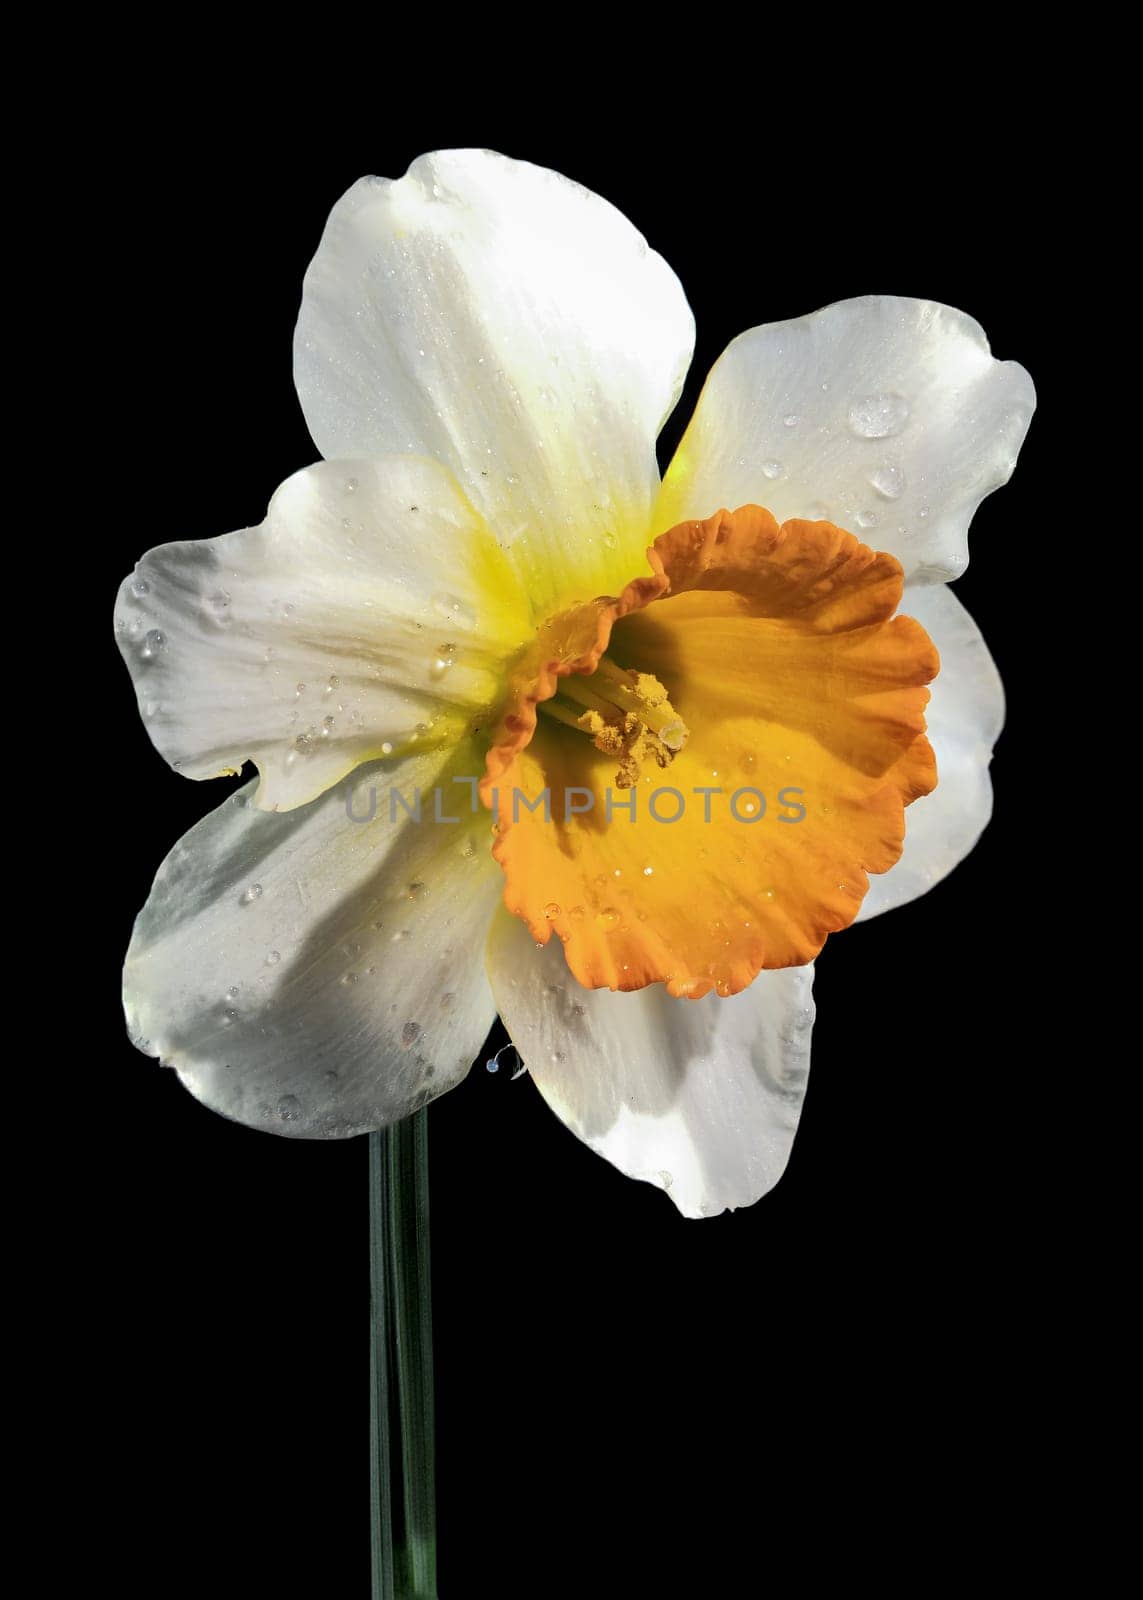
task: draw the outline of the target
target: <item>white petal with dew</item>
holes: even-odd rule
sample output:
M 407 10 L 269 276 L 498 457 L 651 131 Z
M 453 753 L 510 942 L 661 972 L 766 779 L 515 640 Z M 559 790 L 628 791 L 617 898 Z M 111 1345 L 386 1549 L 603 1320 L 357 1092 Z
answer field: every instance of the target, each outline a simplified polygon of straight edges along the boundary
M 306 278 L 295 342 L 295 374 L 301 403 L 315 443 L 326 457 L 368 456 L 406 450 L 432 456 L 449 466 L 508 549 L 542 616 L 561 604 L 613 591 L 646 568 L 649 517 L 658 485 L 654 439 L 680 393 L 693 347 L 693 319 L 677 277 L 611 204 L 550 170 L 480 150 L 450 150 L 420 157 L 401 180 L 362 179 L 336 203 Z
M 928 582 L 954 579 L 968 564 L 968 524 L 982 498 L 1010 477 L 1036 401 L 1028 373 L 1015 362 L 994 360 L 981 327 L 964 313 L 930 302 L 885 295 L 842 301 L 805 317 L 755 328 L 735 339 L 714 365 L 663 485 L 655 531 L 747 503 L 763 505 L 779 519 L 829 520 L 902 560 L 907 576 Z
M 434 462 L 406 456 L 374 462 L 323 463 L 297 473 L 280 487 L 261 526 L 203 541 L 166 544 L 149 552 L 122 586 L 116 608 L 116 631 L 150 735 L 165 758 L 191 778 L 212 777 L 256 761 L 262 779 L 256 802 L 261 809 L 285 809 L 309 801 L 366 759 L 457 738 L 499 698 L 507 659 L 528 633 L 527 603 L 491 534 L 452 478 Z
M 139 1048 L 175 1068 L 193 1094 L 212 1109 L 251 1126 L 298 1137 L 342 1138 L 392 1123 L 463 1079 L 494 1018 L 494 1003 L 478 955 L 502 888 L 502 874 L 491 858 L 488 814 L 469 810 L 470 786 L 450 781 L 478 770 L 472 750 L 366 767 L 308 806 L 277 815 L 254 810 L 249 785 L 194 827 L 166 858 L 135 928 L 125 967 L 124 996 L 130 1034 Z M 392 822 L 391 788 L 412 805 L 416 788 L 422 789 L 421 822 L 410 819 L 399 802 Z M 439 814 L 463 820 L 438 823 L 431 789 L 443 789 Z
M 670 998 L 660 984 L 629 993 L 585 989 L 570 975 L 558 940 L 539 950 L 522 924 L 502 909 L 494 922 L 488 950 L 488 970 L 500 1015 L 541 1093 L 562 1121 L 594 1150 L 626 1174 L 662 1186 L 684 1215 L 696 1218 L 751 1204 L 778 1183 L 790 1154 L 807 1081 L 813 1015 L 812 966 L 762 973 L 746 991 L 727 999 L 711 994 L 698 1001 Z

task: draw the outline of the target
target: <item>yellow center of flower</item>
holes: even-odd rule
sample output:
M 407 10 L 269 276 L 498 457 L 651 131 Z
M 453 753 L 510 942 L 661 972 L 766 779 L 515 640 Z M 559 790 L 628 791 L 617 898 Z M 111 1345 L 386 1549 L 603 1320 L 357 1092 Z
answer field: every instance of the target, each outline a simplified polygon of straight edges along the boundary
M 521 658 L 487 760 L 480 796 L 496 815 L 494 853 L 505 873 L 505 903 L 543 944 L 556 933 L 573 974 L 586 986 L 634 989 L 660 981 L 676 996 L 737 993 L 763 968 L 802 964 L 816 956 L 829 933 L 853 922 L 872 873 L 886 871 L 899 857 L 904 835 L 903 808 L 936 784 L 935 760 L 923 730 L 928 683 L 939 667 L 936 651 L 918 622 L 894 615 L 903 589 L 901 566 L 830 523 L 791 521 L 780 527 L 763 508 L 749 506 L 671 528 L 648 552 L 653 575 L 636 579 L 618 596 L 592 600 L 549 619 Z
M 620 668 L 605 654 L 591 678 L 565 677 L 560 693 L 539 705 L 540 710 L 560 722 L 589 734 L 596 749 L 619 760 L 614 781 L 617 788 L 631 788 L 638 782 L 645 764 L 654 763 L 660 770 L 669 766 L 688 739 L 690 732 L 671 704 L 663 684 L 652 674 Z

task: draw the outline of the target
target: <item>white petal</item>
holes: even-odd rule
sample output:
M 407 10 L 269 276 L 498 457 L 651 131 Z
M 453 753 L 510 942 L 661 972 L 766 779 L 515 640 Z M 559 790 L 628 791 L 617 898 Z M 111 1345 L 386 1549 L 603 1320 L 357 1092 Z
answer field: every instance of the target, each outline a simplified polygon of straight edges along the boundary
M 391 1123 L 462 1080 L 495 1015 L 479 953 L 502 886 L 502 873 L 490 857 L 487 815 L 469 810 L 467 785 L 452 785 L 452 775 L 474 772 L 472 751 L 441 757 L 377 764 L 354 775 L 309 806 L 278 814 L 258 812 L 248 803 L 252 784 L 200 822 L 167 856 L 136 925 L 125 968 L 124 993 L 129 1030 L 139 1048 L 174 1067 L 193 1094 L 211 1108 L 252 1126 L 301 1137 L 344 1137 Z M 412 806 L 416 787 L 422 790 L 421 821 L 416 823 L 396 802 L 397 824 L 391 822 L 390 787 Z M 444 790 L 439 814 L 463 819 L 451 824 L 436 822 L 431 788 Z M 377 792 L 375 820 L 350 820 L 369 817 L 369 790 Z
M 908 577 L 940 582 L 958 575 L 968 563 L 968 523 L 983 497 L 1009 479 L 1036 401 L 1030 377 L 1017 363 L 994 361 L 981 326 L 959 311 L 930 302 L 887 296 L 872 296 L 840 302 L 806 317 L 751 329 L 732 342 L 713 368 L 665 481 L 655 529 L 747 503 L 762 504 L 780 520 L 796 517 L 830 520 L 901 559 Z
M 527 604 L 490 533 L 448 473 L 431 461 L 405 456 L 374 462 L 323 463 L 293 475 L 276 493 L 262 525 L 213 539 L 162 545 L 148 553 L 120 589 L 115 626 L 149 732 L 163 756 L 192 778 L 212 777 L 254 760 L 263 779 L 255 801 L 261 809 L 287 809 L 315 797 L 362 762 L 393 750 L 456 739 L 501 694 L 505 661 L 528 633 Z
M 612 205 L 550 170 L 477 149 L 423 155 L 401 180 L 362 179 L 335 205 L 306 279 L 295 343 L 295 375 L 302 406 L 317 448 L 328 457 L 367 456 L 407 450 L 432 456 L 449 465 L 514 556 L 541 614 L 559 602 L 610 592 L 646 568 L 649 517 L 658 482 L 654 439 L 680 392 L 693 348 L 693 320 L 677 277 Z
M 937 758 L 938 782 L 935 791 L 910 805 L 905 812 L 906 835 L 901 859 L 888 873 L 870 876 L 870 887 L 859 914 L 864 919 L 913 900 L 937 884 L 972 850 L 990 817 L 993 798 L 988 764 L 1004 721 L 1004 697 L 1000 676 L 976 624 L 952 591 L 944 586 L 907 587 L 900 611 L 916 618 L 926 629 L 940 652 L 941 666 L 926 713 L 928 734 Z
M 592 1148 L 626 1174 L 663 1186 L 683 1214 L 696 1218 L 751 1204 L 777 1184 L 788 1161 L 806 1085 L 813 1014 L 811 966 L 762 973 L 748 989 L 730 999 L 711 994 L 699 1001 L 672 999 L 659 984 L 631 993 L 583 989 L 570 974 L 557 940 L 538 950 L 523 924 L 502 909 L 493 924 L 488 957 L 489 974 L 500 1014 L 541 1093 L 562 1121 Z

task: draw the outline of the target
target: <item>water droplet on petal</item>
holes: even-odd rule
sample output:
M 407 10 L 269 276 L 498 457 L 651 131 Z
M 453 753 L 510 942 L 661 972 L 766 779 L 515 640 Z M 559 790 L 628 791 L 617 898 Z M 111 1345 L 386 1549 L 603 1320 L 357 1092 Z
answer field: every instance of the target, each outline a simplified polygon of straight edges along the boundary
M 849 426 L 857 437 L 871 439 L 888 437 L 897 434 L 904 428 L 909 416 L 908 402 L 902 397 L 894 394 L 878 394 L 857 399 L 849 408 L 848 417 Z
M 870 510 L 863 510 L 857 513 L 856 520 L 857 525 L 863 529 L 868 529 L 876 525 L 878 520 L 877 514 Z
M 472 611 L 455 595 L 441 592 L 433 596 L 431 603 L 438 614 L 447 620 L 465 626 L 472 626 L 475 620 Z
M 281 961 L 281 956 L 279 950 L 270 950 L 267 955 L 266 960 L 266 965 L 271 966 L 277 965 Z
M 561 915 L 561 906 L 555 902 L 549 902 L 544 909 L 545 917 L 549 920 L 553 920 Z
M 801 419 L 799 415 L 795 413 L 789 413 L 783 417 L 783 423 L 785 427 L 791 429 L 799 425 Z
M 131 592 L 138 598 L 144 598 L 150 591 L 150 585 L 148 581 L 142 578 L 138 578 L 131 584 Z
M 779 478 L 782 474 L 784 470 L 782 463 L 777 460 L 772 459 L 763 462 L 761 468 L 763 475 L 768 479 L 773 480 Z
M 430 676 L 435 679 L 442 678 L 455 663 L 455 657 L 456 647 L 455 643 L 444 643 L 439 646 L 437 656 L 430 668 Z
M 159 630 L 153 629 L 148 631 L 144 638 L 140 651 L 141 656 L 145 659 L 152 659 L 160 653 L 165 645 L 165 637 Z
M 263 894 L 263 889 L 261 883 L 251 883 L 244 891 L 241 897 L 242 904 L 251 904 L 258 900 Z
M 906 479 L 903 469 L 893 463 L 884 463 L 870 474 L 869 481 L 871 485 L 879 495 L 888 500 L 897 500 L 906 489 Z
M 600 929 L 607 933 L 613 932 L 620 922 L 620 914 L 612 908 L 606 908 L 598 913 L 595 920 Z
M 352 493 L 356 491 L 358 487 L 358 479 L 355 477 L 350 477 L 345 481 L 344 488 L 346 493 Z

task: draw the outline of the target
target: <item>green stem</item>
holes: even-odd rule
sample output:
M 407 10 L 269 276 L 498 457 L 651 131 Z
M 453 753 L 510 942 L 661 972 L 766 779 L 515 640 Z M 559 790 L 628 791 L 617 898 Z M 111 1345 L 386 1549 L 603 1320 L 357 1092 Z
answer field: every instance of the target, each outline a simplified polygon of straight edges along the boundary
M 375 1600 L 436 1600 L 434 1441 L 427 1128 L 427 1111 L 423 1108 L 406 1120 L 369 1137 L 371 1289 L 371 1407 L 372 1594 Z

